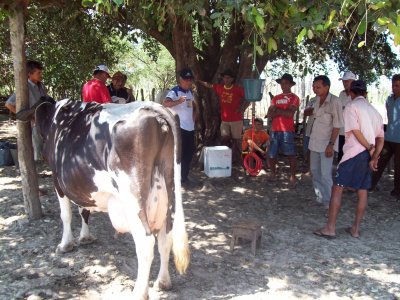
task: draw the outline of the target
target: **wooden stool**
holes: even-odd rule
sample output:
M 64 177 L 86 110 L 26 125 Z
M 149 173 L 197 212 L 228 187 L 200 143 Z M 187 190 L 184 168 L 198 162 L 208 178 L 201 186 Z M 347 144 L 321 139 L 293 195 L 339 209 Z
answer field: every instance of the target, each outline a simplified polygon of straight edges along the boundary
M 256 249 L 257 240 L 259 240 L 261 245 L 262 231 L 262 227 L 260 223 L 252 221 L 240 221 L 232 226 L 232 236 L 230 248 L 230 249 L 232 253 L 234 249 L 234 245 L 238 243 L 238 239 L 240 238 L 251 241 L 251 248 L 253 255 L 255 255 Z

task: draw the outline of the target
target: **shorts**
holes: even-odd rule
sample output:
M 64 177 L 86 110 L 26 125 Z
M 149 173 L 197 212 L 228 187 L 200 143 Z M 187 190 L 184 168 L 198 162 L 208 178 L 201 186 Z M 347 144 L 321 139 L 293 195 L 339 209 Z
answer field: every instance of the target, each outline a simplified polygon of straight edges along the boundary
M 369 151 L 365 150 L 354 157 L 343 162 L 339 164 L 336 175 L 335 182 L 336 185 L 344 187 L 349 187 L 357 190 L 361 189 L 363 190 L 367 190 L 371 188 L 372 178 L 372 171 L 369 166 L 370 156 Z
M 268 153 L 268 157 L 272 159 L 277 158 L 280 149 L 281 151 L 282 149 L 282 153 L 287 156 L 296 156 L 296 149 L 294 137 L 294 132 L 286 132 L 279 131 L 275 132 L 272 132 L 270 138 L 270 145 Z
M 242 120 L 240 121 L 230 122 L 226 122 L 222 121 L 220 126 L 221 136 L 229 136 L 233 139 L 241 139 L 243 127 L 243 122 Z

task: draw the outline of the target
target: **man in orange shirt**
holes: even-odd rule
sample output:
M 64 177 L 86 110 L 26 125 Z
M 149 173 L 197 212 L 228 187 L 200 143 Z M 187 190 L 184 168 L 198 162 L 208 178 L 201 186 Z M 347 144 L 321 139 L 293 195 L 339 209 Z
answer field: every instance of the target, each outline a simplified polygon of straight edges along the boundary
M 254 118 L 254 134 L 252 128 L 245 130 L 242 141 L 242 151 L 248 151 L 252 150 L 263 160 L 265 160 L 268 149 L 269 136 L 267 132 L 263 128 L 263 120 L 260 118 Z

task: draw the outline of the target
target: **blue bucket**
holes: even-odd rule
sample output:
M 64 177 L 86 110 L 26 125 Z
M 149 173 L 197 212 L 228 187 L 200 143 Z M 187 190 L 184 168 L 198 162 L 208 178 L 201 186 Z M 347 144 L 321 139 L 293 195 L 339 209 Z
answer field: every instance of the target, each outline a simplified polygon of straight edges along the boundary
M 243 79 L 242 81 L 245 94 L 245 98 L 246 100 L 252 102 L 259 101 L 263 98 L 262 97 L 265 81 L 265 79 Z

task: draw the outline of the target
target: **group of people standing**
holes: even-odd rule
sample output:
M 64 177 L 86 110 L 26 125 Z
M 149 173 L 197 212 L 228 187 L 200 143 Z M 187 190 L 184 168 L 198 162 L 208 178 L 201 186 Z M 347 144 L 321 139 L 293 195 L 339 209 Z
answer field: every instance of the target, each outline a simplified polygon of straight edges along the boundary
M 305 147 L 309 152 L 310 170 L 317 201 L 329 209 L 328 223 L 325 227 L 314 232 L 318 237 L 335 238 L 335 225 L 340 206 L 342 193 L 345 188 L 356 190 L 359 200 L 354 223 L 348 230 L 353 237 L 360 237 L 360 223 L 366 208 L 368 191 L 376 190 L 378 181 L 390 159 L 394 156 L 394 188 L 390 194 L 400 201 L 400 73 L 392 77 L 392 93 L 386 101 L 388 123 L 385 133 L 383 129 L 382 117 L 367 100 L 367 87 L 365 82 L 357 79 L 353 72 L 347 71 L 341 78 L 344 88 L 338 97 L 330 93 L 331 82 L 327 76 L 321 75 L 314 78 L 312 87 L 315 95 L 304 112 L 304 116 L 309 117 L 304 141 Z M 243 120 L 243 113 L 251 102 L 245 101 L 243 88 L 234 84 L 236 74 L 228 69 L 221 73 L 222 83 L 210 83 L 198 80 L 200 85 L 214 90 L 219 100 L 221 116 L 221 143 L 232 148 L 234 157 L 240 157 L 243 150 L 250 147 L 259 153 L 261 157 L 267 158 L 271 173 L 268 180 L 273 181 L 277 180 L 276 167 L 279 152 L 288 157 L 290 167 L 289 186 L 296 187 L 296 154 L 294 116 L 300 104 L 300 98 L 290 90 L 296 84 L 289 73 L 276 80 L 283 92 L 273 97 L 266 116 L 272 121 L 270 135 L 263 130 L 263 119 L 254 119 L 254 128 L 246 132 L 242 140 Z M 195 136 L 194 132 L 197 113 L 196 104 L 192 91 L 194 76 L 191 69 L 185 68 L 179 72 L 178 85 L 169 90 L 162 104 L 179 114 L 182 139 L 182 183 L 187 182 L 192 158 L 195 150 Z M 118 71 L 111 77 L 108 69 L 105 65 L 98 65 L 93 72 L 93 78 L 84 85 L 82 91 L 83 102 L 111 103 L 109 102 L 126 103 L 134 100 L 129 90 L 124 87 L 127 79 L 126 75 Z M 29 100 L 30 107 L 34 106 L 47 93 L 42 81 L 43 65 L 36 61 L 27 61 Z M 35 161 L 40 159 L 41 140 L 33 123 L 32 135 Z M 335 180 L 331 177 L 334 152 L 338 152 L 339 163 Z M 6 102 L 6 106 L 11 112 L 16 113 L 16 97 L 14 93 Z M 111 84 L 107 87 L 106 82 L 111 78 Z

